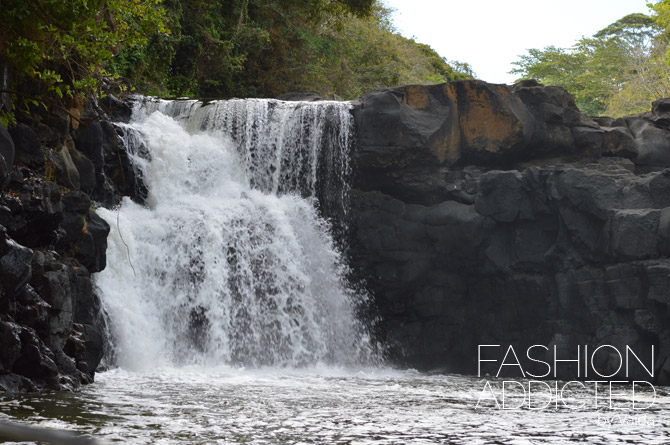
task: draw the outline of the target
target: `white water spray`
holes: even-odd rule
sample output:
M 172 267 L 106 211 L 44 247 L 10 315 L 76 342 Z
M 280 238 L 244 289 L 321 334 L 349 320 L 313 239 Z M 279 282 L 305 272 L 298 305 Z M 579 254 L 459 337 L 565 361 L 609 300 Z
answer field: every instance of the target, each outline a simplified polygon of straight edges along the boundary
M 135 107 L 132 124 L 125 126 L 125 145 L 149 190 L 145 207 L 124 198 L 120 209 L 98 211 L 111 227 L 108 250 L 108 267 L 95 279 L 110 320 L 116 360 L 123 367 L 142 368 L 165 364 L 225 364 L 255 366 L 298 366 L 314 364 L 361 364 L 372 360 L 372 348 L 364 328 L 355 315 L 355 306 L 364 299 L 347 285 L 343 263 L 332 241 L 330 224 L 319 215 L 318 204 L 322 213 L 340 214 L 346 211 L 349 139 L 352 125 L 348 104 L 334 102 L 314 103 L 261 100 L 220 101 L 204 106 L 201 102 L 144 100 Z

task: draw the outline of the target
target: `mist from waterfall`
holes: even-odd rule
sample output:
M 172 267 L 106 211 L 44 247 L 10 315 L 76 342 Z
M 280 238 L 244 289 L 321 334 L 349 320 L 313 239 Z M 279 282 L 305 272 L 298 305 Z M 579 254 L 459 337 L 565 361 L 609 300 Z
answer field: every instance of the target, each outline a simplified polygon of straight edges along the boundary
M 352 123 L 348 103 L 332 102 L 309 103 L 251 99 L 203 103 L 195 101 L 166 101 L 144 98 L 136 103 L 131 124 L 119 124 L 119 132 L 136 170 L 149 190 L 143 206 L 125 197 L 117 209 L 99 209 L 99 214 L 111 225 L 107 267 L 95 280 L 111 325 L 112 350 L 117 365 L 133 369 L 186 364 L 296 367 L 319 364 L 356 365 L 373 363 L 377 358 L 365 324 L 356 317 L 357 308 L 365 303 L 366 295 L 352 288 L 346 281 L 347 268 L 332 238 L 333 226 L 324 216 L 340 220 L 347 210 L 349 163 Z

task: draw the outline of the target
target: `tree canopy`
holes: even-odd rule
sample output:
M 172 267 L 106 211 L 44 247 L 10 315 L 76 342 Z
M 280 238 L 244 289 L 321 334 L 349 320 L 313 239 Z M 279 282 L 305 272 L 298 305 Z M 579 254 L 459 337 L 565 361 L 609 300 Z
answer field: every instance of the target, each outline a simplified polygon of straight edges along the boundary
M 428 46 L 403 37 L 396 33 L 391 23 L 391 11 L 377 0 L 9 0 L 3 0 L 3 12 L 0 16 L 0 67 L 9 67 L 10 83 L 0 92 L 12 94 L 16 103 L 28 108 L 81 98 L 98 90 L 102 81 L 116 78 L 137 86 L 140 91 L 164 96 L 229 97 L 269 97 L 290 91 L 312 91 L 331 97 L 351 98 L 373 88 L 408 83 L 433 83 L 472 77 L 468 64 L 449 63 Z
M 288 91 L 312 91 L 329 96 L 335 95 L 350 98 L 372 88 L 414 82 L 420 83 L 447 81 L 472 75 L 467 70 L 455 69 L 430 48 L 396 34 L 390 22 L 391 11 L 375 0 L 165 0 L 171 36 L 154 35 L 148 45 L 129 46 L 113 61 L 116 72 L 131 79 L 143 88 L 164 95 L 211 97 L 275 96 Z
M 647 111 L 651 101 L 668 95 L 670 91 L 670 58 L 668 51 L 670 16 L 670 0 L 663 0 L 649 6 L 651 15 L 638 13 L 625 16 L 596 33 L 593 37 L 580 39 L 570 48 L 547 47 L 542 50 L 532 49 L 515 63 L 516 67 L 512 72 L 520 75 L 522 79 L 531 78 L 547 84 L 562 86 L 574 95 L 578 106 L 584 111 L 592 115 L 606 114 L 616 116 Z
M 76 99 L 99 86 L 100 78 L 108 74 L 104 64 L 114 57 L 119 47 L 126 45 L 144 45 L 149 34 L 167 33 L 163 20 L 163 11 L 159 6 L 159 0 L 138 1 L 134 0 L 4 0 L 0 18 L 0 62 L 8 67 L 11 82 L 3 87 L 4 91 L 18 97 L 20 103 L 47 106 L 49 97 Z

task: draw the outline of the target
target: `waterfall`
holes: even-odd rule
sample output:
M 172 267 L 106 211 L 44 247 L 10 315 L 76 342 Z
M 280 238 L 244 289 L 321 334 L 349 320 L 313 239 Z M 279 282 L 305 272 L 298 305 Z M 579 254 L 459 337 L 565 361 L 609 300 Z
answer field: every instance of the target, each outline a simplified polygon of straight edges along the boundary
M 364 364 L 374 360 L 373 346 L 364 325 L 356 316 L 356 309 L 367 297 L 346 283 L 347 269 L 334 242 L 332 221 L 341 220 L 347 209 L 350 141 L 353 124 L 348 103 L 332 102 L 308 103 L 257 99 L 218 101 L 206 104 L 196 101 L 166 101 L 144 98 L 136 103 L 131 124 L 119 124 L 126 150 L 148 190 L 143 206 L 125 197 L 117 209 L 99 209 L 100 215 L 111 225 L 107 267 L 95 280 L 109 318 L 114 355 L 118 365 L 131 368 L 185 364 L 263 366 L 301 366 L 315 364 Z

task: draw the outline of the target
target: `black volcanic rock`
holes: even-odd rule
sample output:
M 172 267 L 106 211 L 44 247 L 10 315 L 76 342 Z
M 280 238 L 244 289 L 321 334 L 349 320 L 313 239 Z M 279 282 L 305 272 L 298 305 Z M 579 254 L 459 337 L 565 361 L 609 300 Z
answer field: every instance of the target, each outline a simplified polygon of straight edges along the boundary
M 433 86 L 410 86 L 379 90 L 364 96 L 354 109 L 358 143 L 354 153 L 351 261 L 374 295 L 382 319 L 379 328 L 396 362 L 413 367 L 476 374 L 478 344 L 513 345 L 518 352 L 536 343 L 572 356 L 578 345 L 614 344 L 622 350 L 628 345 L 649 364 L 651 347 L 655 347 L 656 382 L 670 383 L 670 299 L 670 189 L 670 101 L 656 101 L 651 112 L 623 119 L 591 118 L 581 113 L 565 90 L 528 81 L 510 87 L 469 81 Z M 574 366 L 559 369 L 559 378 L 576 378 Z M 624 378 L 651 379 L 639 366 Z M 613 365 L 606 360 L 598 365 L 605 369 Z M 496 374 L 492 364 L 483 371 Z
M 655 347 L 655 382 L 670 384 L 670 99 L 655 101 L 651 112 L 619 119 L 591 118 L 579 111 L 567 91 L 528 80 L 512 86 L 463 81 L 441 85 L 400 87 L 373 91 L 352 104 L 357 143 L 353 153 L 349 251 L 352 269 L 369 285 L 380 315 L 379 332 L 397 363 L 418 368 L 476 373 L 478 344 L 513 345 L 517 351 L 540 344 L 568 358 L 579 345 L 630 347 L 648 364 L 650 347 Z M 91 381 L 102 356 L 104 340 L 99 301 L 89 275 L 104 268 L 108 225 L 92 211 L 91 200 L 113 207 L 125 195 L 142 204 L 148 191 L 120 141 L 127 130 L 104 119 L 87 122 L 71 134 L 64 134 L 62 118 L 56 129 L 37 124 L 38 135 L 57 151 L 41 145 L 32 128 L 22 125 L 13 141 L 0 137 L 3 158 L 16 143 L 17 162 L 0 167 L 0 182 L 7 182 L 0 196 L 0 224 L 7 229 L 0 234 L 0 391 L 28 391 L 76 387 Z M 129 119 L 129 105 L 110 96 L 104 104 L 116 119 Z M 603 371 L 617 367 L 609 357 L 600 357 L 597 364 Z M 559 378 L 575 378 L 574 366 L 559 369 Z M 639 366 L 625 378 L 649 379 Z M 285 100 L 310 100 L 319 98 L 293 95 Z M 491 364 L 482 371 L 496 374 Z
M 77 150 L 84 154 L 94 165 L 96 172 L 101 172 L 103 167 L 103 132 L 101 123 L 98 121 L 94 121 L 80 128 L 78 136 L 75 140 Z
M 110 230 L 109 225 L 96 214 L 91 208 L 91 202 L 89 196 L 82 192 L 71 192 L 63 196 L 63 220 L 61 224 L 64 233 L 59 241 L 58 248 L 73 252 L 76 259 L 91 272 L 97 272 L 103 270 L 106 264 L 106 258 L 107 236 Z
M 14 162 L 20 165 L 24 165 L 39 170 L 43 168 L 45 163 L 44 154 L 38 135 L 28 125 L 21 123 L 9 131 L 14 142 L 15 148 L 15 155 Z
M 280 95 L 277 99 L 279 100 L 288 101 L 309 101 L 307 102 L 324 101 L 323 97 L 315 93 L 295 92 L 291 92 Z
M 9 173 L 13 165 L 15 153 L 15 148 L 13 140 L 8 132 L 2 124 L 0 124 L 0 190 L 4 186 L 8 179 Z
M 32 122 L 54 150 L 45 147 L 31 126 L 23 123 L 11 129 L 11 139 L 5 130 L 0 133 L 0 189 L 0 391 L 11 392 L 75 389 L 82 384 L 91 382 L 101 357 L 103 345 L 102 318 L 99 299 L 93 288 L 91 273 L 102 270 L 106 264 L 106 238 L 110 227 L 93 212 L 89 194 L 94 191 L 105 169 L 101 164 L 99 173 L 88 158 L 76 149 L 69 131 L 69 121 L 57 117 L 49 122 L 58 126 L 51 128 L 42 123 Z M 92 154 L 104 152 L 102 143 L 91 136 L 84 145 Z M 14 143 L 16 147 L 15 166 L 5 164 L 5 156 L 13 158 Z

